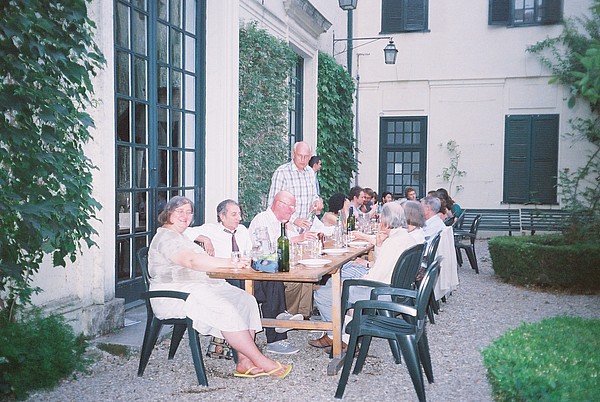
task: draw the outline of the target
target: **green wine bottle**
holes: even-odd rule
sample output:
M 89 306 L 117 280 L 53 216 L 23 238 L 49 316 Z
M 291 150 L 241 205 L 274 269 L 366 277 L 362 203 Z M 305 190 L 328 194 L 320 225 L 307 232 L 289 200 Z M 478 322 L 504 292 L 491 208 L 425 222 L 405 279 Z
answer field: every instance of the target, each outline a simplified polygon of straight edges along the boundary
M 347 221 L 347 232 L 350 233 L 350 232 L 355 230 L 356 226 L 356 219 L 353 212 L 353 208 L 354 207 L 350 206 L 349 211 L 349 215 Z
M 286 235 L 285 228 L 285 223 L 281 222 L 281 234 L 277 241 L 278 268 L 278 272 L 290 272 L 289 249 L 289 240 Z

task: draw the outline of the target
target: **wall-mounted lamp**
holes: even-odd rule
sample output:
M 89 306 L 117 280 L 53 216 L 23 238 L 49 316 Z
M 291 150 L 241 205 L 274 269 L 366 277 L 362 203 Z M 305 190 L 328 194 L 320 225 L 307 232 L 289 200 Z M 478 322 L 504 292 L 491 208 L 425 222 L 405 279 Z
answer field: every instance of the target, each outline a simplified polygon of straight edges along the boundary
M 393 37 L 374 37 L 352 38 L 336 38 L 334 33 L 333 40 L 333 52 L 334 56 L 336 55 L 335 50 L 335 43 L 342 41 L 347 42 L 362 41 L 369 40 L 373 42 L 379 40 L 386 39 L 390 42 L 385 46 L 384 51 L 384 58 L 385 64 L 395 64 L 398 51 L 393 41 Z M 343 51 L 336 54 L 341 54 L 346 51 Z
M 339 0 L 339 7 L 345 11 L 352 10 L 356 9 L 358 0 Z

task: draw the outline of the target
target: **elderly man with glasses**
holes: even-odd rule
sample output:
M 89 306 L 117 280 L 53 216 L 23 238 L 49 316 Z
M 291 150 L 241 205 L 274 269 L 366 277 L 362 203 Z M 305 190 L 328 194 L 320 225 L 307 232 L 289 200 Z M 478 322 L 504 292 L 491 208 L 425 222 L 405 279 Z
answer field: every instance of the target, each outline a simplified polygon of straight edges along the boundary
M 280 191 L 275 195 L 271 206 L 267 210 L 256 215 L 249 226 L 250 233 L 255 233 L 257 228 L 264 227 L 268 228 L 269 238 L 272 244 L 276 244 L 277 240 L 280 235 L 280 227 L 281 223 L 290 222 L 296 207 L 296 199 L 289 191 Z M 312 283 L 285 282 L 285 298 L 287 311 L 292 314 L 301 314 L 306 318 L 310 317 L 312 306 Z M 308 239 L 315 239 L 317 234 L 315 232 L 305 231 L 300 235 L 294 226 L 288 223 L 286 226 L 287 236 L 292 243 L 301 242 Z

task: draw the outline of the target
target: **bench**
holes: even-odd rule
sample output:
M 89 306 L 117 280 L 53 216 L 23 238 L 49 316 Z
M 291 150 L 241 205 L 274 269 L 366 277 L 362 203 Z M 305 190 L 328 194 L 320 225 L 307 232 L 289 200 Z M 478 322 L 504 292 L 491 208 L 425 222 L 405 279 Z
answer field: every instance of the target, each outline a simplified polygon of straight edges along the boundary
M 464 212 L 465 216 L 464 221 L 460 229 L 468 231 L 476 215 L 481 214 L 482 216 L 479 226 L 479 231 L 497 231 L 508 232 L 512 237 L 512 231 L 521 231 L 521 222 L 519 209 L 465 209 Z
M 537 231 L 561 231 L 567 227 L 569 214 L 567 211 L 555 209 L 521 209 L 521 229 L 525 231 L 530 231 L 532 236 Z

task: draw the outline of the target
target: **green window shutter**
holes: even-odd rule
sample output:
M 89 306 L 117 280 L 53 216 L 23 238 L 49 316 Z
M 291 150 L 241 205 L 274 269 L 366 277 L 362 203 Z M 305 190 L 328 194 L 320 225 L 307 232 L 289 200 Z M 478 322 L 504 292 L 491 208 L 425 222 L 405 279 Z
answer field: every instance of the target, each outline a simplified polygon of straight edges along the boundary
M 402 0 L 382 0 L 382 22 L 381 33 L 387 34 L 388 33 L 393 33 L 402 32 Z
M 510 7 L 512 3 L 510 0 L 489 0 L 488 23 L 490 25 L 508 25 L 510 17 Z
M 559 119 L 559 115 L 538 115 L 532 117 L 532 137 L 531 160 L 531 182 L 530 187 L 531 201 L 538 202 L 544 204 L 557 204 L 557 171 Z
M 504 189 L 503 202 L 508 203 L 524 203 L 529 201 L 529 176 L 530 132 L 531 120 L 530 116 L 506 116 L 505 123 L 505 147 L 504 170 Z
M 562 0 L 544 0 L 542 8 L 542 24 L 556 24 L 562 22 Z
M 405 0 L 404 5 L 405 15 L 406 17 L 404 27 L 404 31 L 423 31 L 427 29 L 428 11 L 427 13 L 428 4 L 428 0 Z

